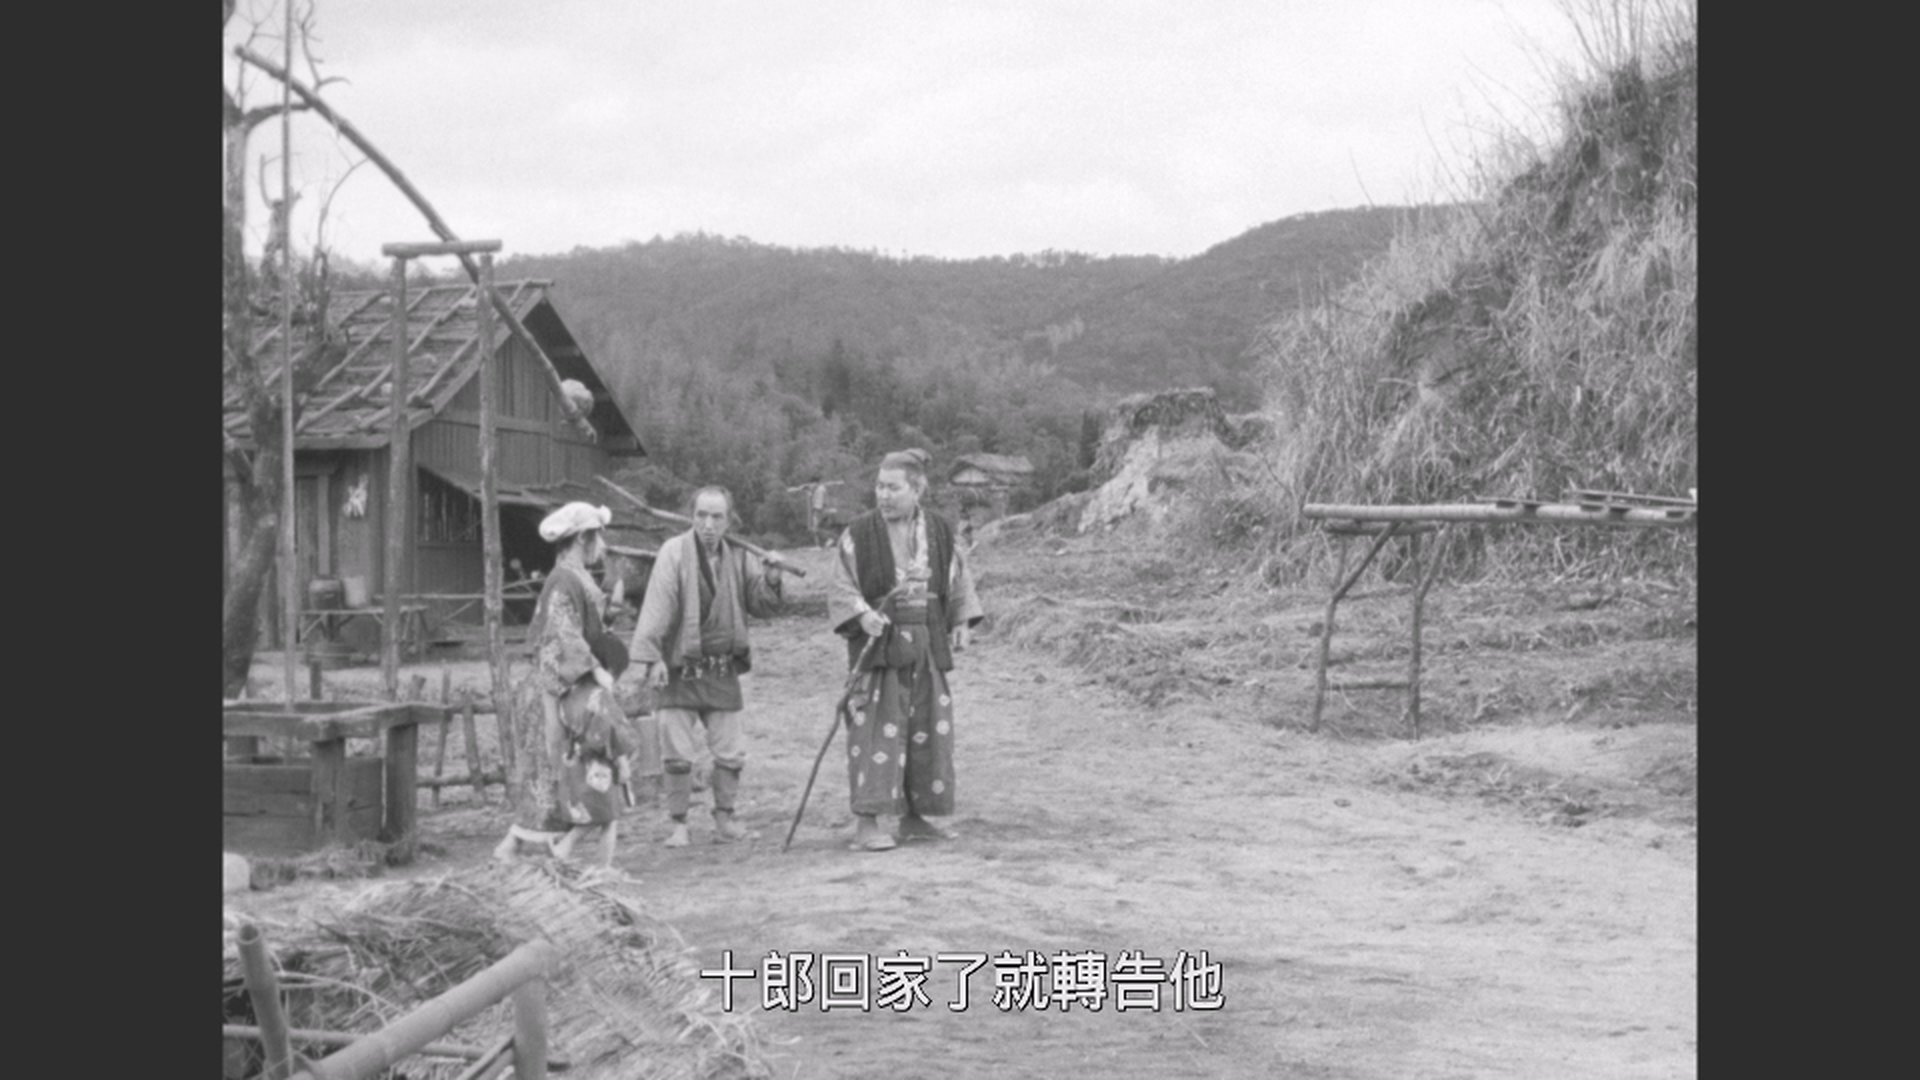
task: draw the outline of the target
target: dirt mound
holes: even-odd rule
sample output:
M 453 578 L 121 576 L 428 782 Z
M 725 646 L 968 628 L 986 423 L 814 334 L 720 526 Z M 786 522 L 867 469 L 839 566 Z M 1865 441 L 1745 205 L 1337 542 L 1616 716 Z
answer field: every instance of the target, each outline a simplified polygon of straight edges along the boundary
M 1101 481 L 1093 490 L 1065 495 L 1029 513 L 994 522 L 978 534 L 983 540 L 1029 533 L 1048 535 L 1078 535 L 1137 516 L 1151 528 L 1162 527 L 1197 498 L 1227 494 L 1253 486 L 1268 469 L 1248 448 L 1271 434 L 1271 425 L 1262 417 L 1225 415 L 1212 389 L 1196 388 L 1135 395 L 1118 402 L 1108 418 L 1097 449 L 1092 474 Z

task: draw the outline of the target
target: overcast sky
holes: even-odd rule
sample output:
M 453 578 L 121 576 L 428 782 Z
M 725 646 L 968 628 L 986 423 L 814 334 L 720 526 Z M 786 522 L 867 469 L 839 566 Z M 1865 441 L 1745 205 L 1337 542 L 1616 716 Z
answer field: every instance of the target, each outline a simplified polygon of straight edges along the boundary
M 1100 254 L 1192 255 L 1265 222 L 1309 211 L 1451 198 L 1490 130 L 1518 125 L 1540 130 L 1550 114 L 1547 67 L 1577 54 L 1570 25 L 1553 0 L 315 0 L 322 73 L 343 78 L 323 95 L 405 173 L 463 239 L 502 239 L 506 253 L 554 253 L 696 231 L 795 247 L 841 247 L 959 258 L 1057 249 Z M 422 218 L 371 163 L 352 173 L 332 201 L 325 234 L 335 251 L 371 262 L 384 241 L 433 239 Z M 300 248 L 313 242 L 316 205 L 359 155 L 310 116 L 294 120 L 295 185 L 305 191 L 294 222 Z M 256 130 L 252 158 L 279 155 L 278 123 Z M 248 104 L 277 97 L 277 86 L 251 72 Z M 278 30 L 273 0 L 250 5 Z M 256 47 L 278 59 L 275 40 Z

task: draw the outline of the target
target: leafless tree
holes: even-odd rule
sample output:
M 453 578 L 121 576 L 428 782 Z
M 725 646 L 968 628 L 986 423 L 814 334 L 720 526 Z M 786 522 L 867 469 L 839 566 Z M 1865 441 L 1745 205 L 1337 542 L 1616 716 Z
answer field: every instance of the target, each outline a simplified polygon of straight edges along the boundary
M 223 194 L 223 369 L 227 400 L 238 405 L 242 421 L 223 431 L 224 450 L 232 479 L 228 492 L 230 567 L 223 600 L 223 690 L 226 697 L 235 697 L 245 684 L 257 637 L 261 593 L 275 562 L 281 519 L 284 456 L 283 397 L 262 364 L 279 346 L 255 347 L 255 318 L 270 318 L 280 310 L 281 290 L 295 290 L 296 325 L 291 344 L 296 383 L 308 381 L 312 372 L 340 352 L 328 336 L 326 317 L 326 260 L 318 247 L 292 281 L 281 281 L 276 270 L 255 276 L 245 253 L 248 141 L 256 127 L 281 115 L 281 104 L 245 107 L 245 87 L 237 73 L 233 82 L 223 86 L 224 185 Z M 263 164 L 262 196 L 275 211 L 266 255 L 278 259 L 278 246 L 289 243 L 289 211 L 297 193 L 283 191 L 276 201 L 266 190 Z M 296 42 L 311 67 L 311 8 L 296 23 Z M 235 17 L 236 0 L 223 0 L 223 33 Z M 261 34 L 257 23 L 249 37 Z

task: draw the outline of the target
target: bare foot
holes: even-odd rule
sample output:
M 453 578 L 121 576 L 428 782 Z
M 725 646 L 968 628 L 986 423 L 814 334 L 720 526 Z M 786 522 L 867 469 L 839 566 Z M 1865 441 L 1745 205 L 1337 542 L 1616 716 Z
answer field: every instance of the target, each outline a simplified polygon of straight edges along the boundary
M 688 846 L 690 841 L 686 822 L 676 822 L 670 836 L 663 842 L 665 847 L 674 848 L 682 848 Z

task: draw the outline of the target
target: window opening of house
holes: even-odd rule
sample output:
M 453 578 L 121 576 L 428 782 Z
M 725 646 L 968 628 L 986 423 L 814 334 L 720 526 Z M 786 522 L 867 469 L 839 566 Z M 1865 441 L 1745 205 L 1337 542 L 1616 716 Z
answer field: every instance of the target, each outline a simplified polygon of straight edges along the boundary
M 463 490 L 423 470 L 419 475 L 419 542 L 430 544 L 478 544 L 481 539 L 481 503 Z

